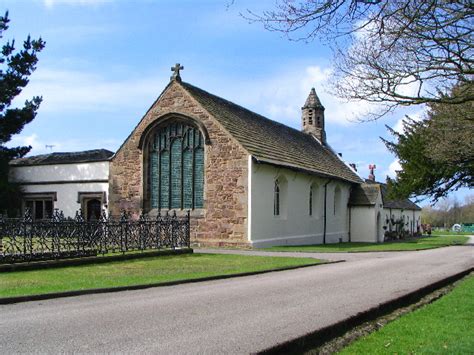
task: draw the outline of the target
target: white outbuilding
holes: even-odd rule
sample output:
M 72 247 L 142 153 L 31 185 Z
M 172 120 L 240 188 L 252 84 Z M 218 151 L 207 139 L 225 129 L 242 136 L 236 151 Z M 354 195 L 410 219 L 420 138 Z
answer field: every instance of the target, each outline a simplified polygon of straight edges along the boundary
M 22 211 L 29 209 L 34 219 L 42 219 L 50 217 L 55 209 L 62 211 L 66 217 L 74 217 L 77 211 L 82 208 L 83 214 L 87 219 L 98 218 L 102 210 L 107 210 L 108 204 L 108 196 L 109 160 L 114 153 L 104 149 L 70 153 L 53 153 L 18 159 L 10 162 L 10 181 L 17 183 L 22 187 Z

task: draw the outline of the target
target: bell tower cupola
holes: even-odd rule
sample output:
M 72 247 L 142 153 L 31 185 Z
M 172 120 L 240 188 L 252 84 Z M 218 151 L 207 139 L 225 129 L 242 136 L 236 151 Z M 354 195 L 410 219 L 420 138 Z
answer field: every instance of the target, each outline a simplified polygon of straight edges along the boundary
M 312 88 L 306 101 L 302 109 L 302 131 L 306 133 L 314 135 L 320 142 L 324 144 L 326 140 L 325 133 L 325 121 L 324 114 L 325 108 L 321 103 L 318 97 L 314 88 Z

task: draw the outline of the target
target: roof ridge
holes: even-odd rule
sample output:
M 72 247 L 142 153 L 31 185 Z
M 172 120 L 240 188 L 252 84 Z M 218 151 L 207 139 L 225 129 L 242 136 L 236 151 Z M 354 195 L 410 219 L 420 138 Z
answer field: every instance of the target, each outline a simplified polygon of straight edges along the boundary
M 190 87 L 193 89 L 197 89 L 210 96 L 212 96 L 218 99 L 228 103 L 241 109 L 258 116 L 263 119 L 272 123 L 294 131 L 305 136 L 309 134 L 302 132 L 302 131 L 277 121 L 269 118 L 238 104 L 217 95 L 211 93 L 203 89 L 186 82 L 181 82 L 182 85 Z

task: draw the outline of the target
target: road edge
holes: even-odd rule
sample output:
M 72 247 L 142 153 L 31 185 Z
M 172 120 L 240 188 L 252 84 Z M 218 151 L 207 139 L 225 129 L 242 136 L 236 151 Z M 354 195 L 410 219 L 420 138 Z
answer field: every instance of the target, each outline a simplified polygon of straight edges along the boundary
M 355 327 L 369 321 L 372 321 L 380 317 L 390 313 L 402 307 L 415 303 L 425 296 L 456 281 L 461 279 L 474 271 L 474 266 L 473 267 L 445 278 L 404 295 L 380 304 L 367 310 L 333 324 L 296 338 L 276 345 L 259 352 L 257 354 L 300 354 L 308 350 L 321 346 L 327 342 L 341 336 Z
M 46 300 L 60 298 L 86 295 L 107 293 L 138 290 L 150 288 L 172 286 L 184 284 L 218 280 L 256 275 L 297 269 L 311 267 L 315 267 L 323 265 L 345 262 L 345 260 L 339 260 L 335 261 L 324 261 L 320 263 L 294 266 L 278 268 L 266 270 L 248 272 L 224 275 L 220 275 L 190 279 L 181 280 L 147 284 L 114 287 L 94 289 L 80 290 L 35 295 L 8 297 L 0 298 L 0 305 L 5 305 L 33 301 Z

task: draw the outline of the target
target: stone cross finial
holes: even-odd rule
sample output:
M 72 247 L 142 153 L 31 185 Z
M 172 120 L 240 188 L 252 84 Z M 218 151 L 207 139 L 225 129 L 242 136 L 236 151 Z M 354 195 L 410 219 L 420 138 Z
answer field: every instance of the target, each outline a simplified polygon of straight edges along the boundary
M 172 76 L 171 75 L 170 80 L 174 80 L 181 81 L 180 73 L 181 72 L 179 71 L 184 69 L 184 67 L 178 63 L 176 63 L 174 67 L 171 67 L 171 71 L 173 71 L 174 72 Z

